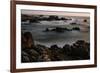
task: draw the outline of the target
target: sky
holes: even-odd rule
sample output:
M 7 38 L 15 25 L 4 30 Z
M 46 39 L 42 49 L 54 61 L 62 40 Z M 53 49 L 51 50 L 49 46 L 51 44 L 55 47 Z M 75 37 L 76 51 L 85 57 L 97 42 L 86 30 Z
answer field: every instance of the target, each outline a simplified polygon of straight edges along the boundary
M 59 12 L 55 11 L 46 11 L 34 10 L 22 10 L 21 13 L 23 14 L 32 15 L 36 14 L 34 15 L 55 15 L 68 16 L 72 16 L 85 17 L 89 17 L 90 15 L 90 13 L 86 13 L 85 11 L 85 13 L 81 12 L 76 12 L 78 13 L 74 12 L 70 12 L 58 11 Z

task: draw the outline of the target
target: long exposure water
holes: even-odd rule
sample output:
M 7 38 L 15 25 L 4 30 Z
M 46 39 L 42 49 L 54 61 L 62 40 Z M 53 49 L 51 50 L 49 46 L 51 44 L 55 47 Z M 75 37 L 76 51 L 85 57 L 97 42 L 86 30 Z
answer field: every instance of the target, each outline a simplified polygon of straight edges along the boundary
M 56 44 L 60 47 L 64 46 L 66 44 L 71 44 L 77 41 L 78 40 L 84 40 L 88 42 L 90 41 L 90 33 L 89 28 L 87 29 L 88 28 L 81 25 L 71 25 L 70 28 L 74 26 L 78 26 L 82 29 L 87 31 L 85 31 L 79 30 L 81 31 L 74 30 L 70 31 L 58 32 L 52 31 L 44 32 L 45 29 L 48 28 L 62 27 L 66 28 L 64 27 L 68 27 L 70 26 L 66 24 L 62 25 L 58 25 L 61 23 L 52 23 L 48 21 L 48 24 L 47 25 L 43 25 L 43 24 L 39 22 L 40 23 L 33 23 L 25 24 L 21 24 L 21 28 L 22 32 L 27 32 L 28 31 L 32 33 L 33 38 L 35 42 L 35 44 L 39 44 L 44 45 L 48 47 L 50 47 L 52 45 Z M 49 23 L 53 25 L 48 25 Z

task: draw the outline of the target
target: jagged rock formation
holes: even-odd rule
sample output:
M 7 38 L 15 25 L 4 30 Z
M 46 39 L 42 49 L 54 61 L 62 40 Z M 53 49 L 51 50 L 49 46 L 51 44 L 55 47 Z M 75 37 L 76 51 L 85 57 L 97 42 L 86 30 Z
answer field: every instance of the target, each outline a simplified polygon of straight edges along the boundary
M 90 59 L 90 45 L 89 43 L 84 41 L 85 40 L 79 40 L 72 44 L 73 45 L 66 44 L 62 47 L 58 47 L 57 44 L 51 45 L 51 47 L 47 47 L 44 45 L 36 44 L 36 46 L 32 37 L 32 34 L 29 32 L 24 32 L 26 33 L 22 33 L 22 41 L 21 39 L 22 44 L 20 45 L 22 45 L 21 54 L 21 62 L 25 63 L 28 62 L 38 62 L 53 61 L 58 61 L 67 60 L 65 61 L 70 60 L 81 60 Z

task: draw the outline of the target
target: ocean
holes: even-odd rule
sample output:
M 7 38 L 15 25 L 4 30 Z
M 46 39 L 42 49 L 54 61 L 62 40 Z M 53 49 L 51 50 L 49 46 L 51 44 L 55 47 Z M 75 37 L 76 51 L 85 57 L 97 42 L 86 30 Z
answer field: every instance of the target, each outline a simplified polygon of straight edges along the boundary
M 87 26 L 84 26 L 80 24 L 81 25 L 77 24 L 73 25 L 67 24 L 67 23 L 63 21 L 64 22 L 59 22 L 55 21 L 57 22 L 44 21 L 44 23 L 42 20 L 41 22 L 33 23 L 26 23 L 28 24 L 22 23 L 21 26 L 21 31 L 24 32 L 31 32 L 34 40 L 35 44 L 39 44 L 44 45 L 48 47 L 50 47 L 52 45 L 59 45 L 57 46 L 62 47 L 66 44 L 70 44 L 70 45 L 74 43 L 78 40 L 83 40 L 87 42 L 90 42 L 90 28 L 87 28 Z M 72 29 L 72 27 L 79 27 L 80 29 L 80 31 L 76 30 L 69 31 L 59 32 L 53 31 L 43 32 L 47 29 L 45 28 L 57 28 L 55 27 L 59 27 Z

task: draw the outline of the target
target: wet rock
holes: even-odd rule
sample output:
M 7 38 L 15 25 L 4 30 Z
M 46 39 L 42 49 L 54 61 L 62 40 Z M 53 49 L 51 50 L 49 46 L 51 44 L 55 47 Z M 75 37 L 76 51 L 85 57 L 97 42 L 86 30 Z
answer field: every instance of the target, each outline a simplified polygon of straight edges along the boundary
M 89 44 L 88 46 L 86 42 L 82 40 L 78 40 L 77 42 L 73 44 L 71 48 L 72 48 L 72 56 L 73 56 L 80 59 L 89 59 L 89 51 L 90 53 L 89 49 L 88 51 L 86 50 L 90 48 Z
M 39 58 L 39 53 L 33 49 L 23 49 L 22 52 L 22 58 L 23 58 L 22 62 L 37 62 L 38 56 Z
M 21 54 L 21 61 L 24 62 L 30 62 L 29 56 L 26 52 L 22 51 Z
M 75 30 L 80 31 L 80 28 L 78 27 L 73 27 L 72 30 Z
M 26 32 L 22 34 L 22 39 L 21 42 L 22 40 L 21 46 L 22 44 L 22 48 L 32 48 L 34 46 L 34 42 L 31 32 Z
M 63 47 L 63 53 L 68 56 L 71 54 L 71 48 L 69 44 L 65 44 Z
M 89 43 L 84 41 L 85 40 L 79 40 L 72 44 L 73 45 L 66 44 L 62 47 L 58 47 L 58 45 L 56 44 L 52 45 L 49 47 L 43 46 L 45 45 L 37 44 L 35 45 L 32 35 L 30 32 L 24 32 L 26 33 L 22 33 L 21 39 L 22 38 L 21 42 L 22 46 L 21 53 L 21 62 L 25 63 L 30 62 L 41 62 L 52 61 L 56 61 L 71 60 L 81 60 L 90 59 L 90 45 Z

